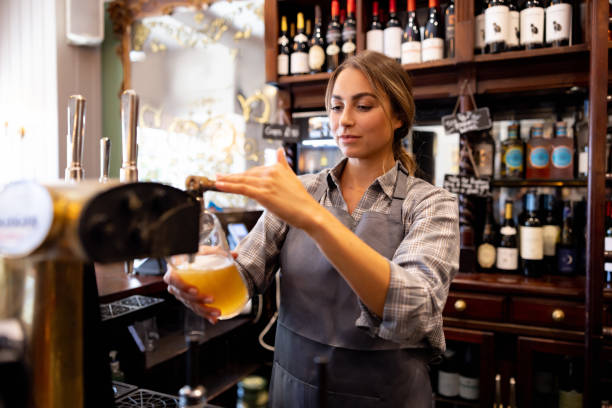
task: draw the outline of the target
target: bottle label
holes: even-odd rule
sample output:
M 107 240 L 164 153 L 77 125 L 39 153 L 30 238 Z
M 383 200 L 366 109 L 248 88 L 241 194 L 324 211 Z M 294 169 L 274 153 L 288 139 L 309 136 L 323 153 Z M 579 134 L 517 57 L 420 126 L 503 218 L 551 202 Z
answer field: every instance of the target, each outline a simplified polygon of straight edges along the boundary
M 554 41 L 569 40 L 571 31 L 571 18 L 572 14 L 571 5 L 567 3 L 562 3 L 560 4 L 556 4 L 549 6 L 546 10 L 546 42 L 550 43 Z
M 366 35 L 366 46 L 367 50 L 375 51 L 382 53 L 385 51 L 383 46 L 384 42 L 384 37 L 383 30 L 369 30 Z
M 401 56 L 401 64 L 420 63 L 421 61 L 421 43 L 418 41 L 411 41 L 402 43 L 401 48 L 402 53 Z
M 549 163 L 549 155 L 548 150 L 544 147 L 536 147 L 531 150 L 529 156 L 529 160 L 531 167 L 536 168 L 546 168 Z
M 492 176 L 493 174 L 494 147 L 491 143 L 480 143 L 474 146 L 474 157 L 477 168 L 480 176 Z
M 475 400 L 479 399 L 479 379 L 475 378 L 471 378 L 460 376 L 459 381 L 459 396 L 465 399 L 471 400 Z
M 279 36 L 278 43 L 281 46 L 285 46 L 290 43 L 288 37 L 284 36 L 280 37 Z
M 356 31 L 354 27 L 346 27 L 342 32 L 341 36 L 343 41 L 345 42 L 349 41 L 350 42 L 354 42 L 356 37 Z
M 553 225 L 544 225 L 542 229 L 543 229 L 543 252 L 545 256 L 555 256 L 556 252 L 556 246 L 559 241 L 560 235 L 561 230 L 559 226 Z
M 562 247 L 558 251 L 558 271 L 560 274 L 569 275 L 573 274 L 575 270 L 576 258 L 576 252 L 574 248 Z
M 350 41 L 348 42 L 344 42 L 341 48 L 343 54 L 351 54 L 355 52 L 356 46 L 354 42 Z
M 520 12 L 520 38 L 521 45 L 532 44 L 542 44 L 544 41 L 544 9 L 540 7 L 531 7 L 525 9 Z
M 521 258 L 529 260 L 543 260 L 543 231 L 541 227 L 530 227 L 520 226 L 520 254 Z
M 483 243 L 478 247 L 477 254 L 477 259 L 480 266 L 487 269 L 492 267 L 495 265 L 496 257 L 496 251 L 494 246 L 488 243 Z
M 309 67 L 308 63 L 309 55 L 304 52 L 292 52 L 290 59 L 290 69 L 292 74 L 305 74 L 309 72 Z
M 519 30 L 520 22 L 520 15 L 518 11 L 509 11 L 509 23 L 507 43 L 508 47 L 518 47 L 520 40 L 520 28 Z
M 329 44 L 326 49 L 326 54 L 331 56 L 339 54 L 340 50 L 340 48 L 337 44 L 331 43 L 333 44 Z
M 277 58 L 277 67 L 278 75 L 288 75 L 289 73 L 289 56 L 285 54 L 279 54 Z
M 606 251 L 612 251 L 612 237 L 607 237 L 605 238 L 604 249 Z
M 558 408 L 578 408 L 583 406 L 583 395 L 575 390 L 568 391 L 564 391 L 560 390 L 559 393 L 559 401 Z
M 423 62 L 443 59 L 444 53 L 444 40 L 440 38 L 430 38 L 422 41 L 422 60 Z
M 485 18 L 484 13 L 480 13 L 482 14 L 477 15 L 475 19 L 475 34 L 474 32 L 475 38 L 475 48 L 480 49 L 484 48 L 485 44 Z
M 588 151 L 583 151 L 579 153 L 578 158 L 578 170 L 580 175 L 582 175 L 586 176 L 588 173 Z
M 551 159 L 552 165 L 556 168 L 566 168 L 572 166 L 572 151 L 566 146 L 558 146 L 553 148 L 552 157 L 552 161 Z
M 514 271 L 518 269 L 518 248 L 513 248 L 497 247 L 497 257 L 496 266 L 499 270 Z
M 490 7 L 485 10 L 485 43 L 488 44 L 498 42 L 506 42 L 508 35 L 509 11 L 508 6 L 496 6 Z
M 384 54 L 391 58 L 397 59 L 401 59 L 401 43 L 403 31 L 400 27 L 389 27 L 384 30 L 384 38 L 383 42 L 384 48 Z
M 459 374 L 446 372 L 440 370 L 438 373 L 438 393 L 443 396 L 448 397 L 455 397 L 459 395 Z
M 341 33 L 338 29 L 334 29 L 332 30 L 328 30 L 326 34 L 326 42 L 331 45 L 331 44 L 335 42 L 338 43 L 341 41 Z
M 523 148 L 516 146 L 514 147 L 510 147 L 506 152 L 504 156 L 504 162 L 508 170 L 521 170 L 523 165 Z
M 312 45 L 309 50 L 309 56 L 308 60 L 309 66 L 312 71 L 321 71 L 325 60 L 325 52 L 320 45 Z

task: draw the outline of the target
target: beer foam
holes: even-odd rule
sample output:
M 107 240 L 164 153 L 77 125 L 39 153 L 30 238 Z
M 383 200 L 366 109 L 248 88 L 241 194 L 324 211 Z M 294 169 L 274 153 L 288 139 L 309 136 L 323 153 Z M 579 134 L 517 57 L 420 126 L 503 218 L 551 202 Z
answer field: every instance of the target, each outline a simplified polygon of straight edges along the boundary
M 179 269 L 189 269 L 210 270 L 214 270 L 223 268 L 231 266 L 233 262 L 230 258 L 216 254 L 212 254 L 208 255 L 196 255 L 193 263 L 185 263 L 179 266 Z

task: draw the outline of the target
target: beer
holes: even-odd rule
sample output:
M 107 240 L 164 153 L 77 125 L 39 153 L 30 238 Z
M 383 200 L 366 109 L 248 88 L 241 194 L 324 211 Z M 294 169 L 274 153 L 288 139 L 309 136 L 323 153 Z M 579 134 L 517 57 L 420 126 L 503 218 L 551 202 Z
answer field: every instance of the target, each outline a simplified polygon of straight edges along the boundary
M 245 284 L 234 262 L 227 257 L 216 254 L 209 255 L 197 255 L 192 263 L 183 263 L 177 266 L 176 271 L 184 282 L 197 288 L 199 294 L 212 296 L 214 301 L 208 305 L 216 308 L 221 311 L 220 319 L 227 319 L 236 316 L 244 306 L 248 299 L 248 292 Z

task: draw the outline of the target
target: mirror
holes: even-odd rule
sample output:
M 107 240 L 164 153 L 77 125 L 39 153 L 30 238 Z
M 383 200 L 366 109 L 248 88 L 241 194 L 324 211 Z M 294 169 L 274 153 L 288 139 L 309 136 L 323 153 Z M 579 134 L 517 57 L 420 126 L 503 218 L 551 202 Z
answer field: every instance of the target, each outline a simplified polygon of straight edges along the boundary
M 113 2 L 108 8 L 115 23 L 123 21 L 121 53 L 124 70 L 123 88 L 133 88 L 140 97 L 140 110 L 138 123 L 138 164 L 140 181 L 152 180 L 166 183 L 182 188 L 186 175 L 193 174 L 214 178 L 217 173 L 241 172 L 254 165 L 264 164 L 264 157 L 280 144 L 262 139 L 262 127 L 275 113 L 276 88 L 265 84 L 264 0 L 224 0 L 220 1 L 161 1 L 153 2 L 131 1 Z M 210 193 L 205 197 L 219 207 L 244 207 L 248 202 L 241 196 Z M 132 18 L 125 18 L 126 10 L 130 10 Z

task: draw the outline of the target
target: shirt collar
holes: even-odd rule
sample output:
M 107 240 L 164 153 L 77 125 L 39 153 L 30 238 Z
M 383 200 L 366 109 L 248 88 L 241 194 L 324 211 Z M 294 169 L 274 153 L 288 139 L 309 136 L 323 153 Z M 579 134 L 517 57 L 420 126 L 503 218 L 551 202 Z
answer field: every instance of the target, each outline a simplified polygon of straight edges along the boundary
M 393 167 L 385 173 L 377 178 L 372 184 L 372 186 L 378 185 L 383 192 L 388 198 L 392 199 L 400 168 L 408 175 L 408 171 L 403 166 L 398 159 Z M 348 159 L 345 157 L 335 166 L 329 171 L 327 179 L 328 187 L 330 189 L 337 187 L 339 187 L 339 183 L 340 177 Z

